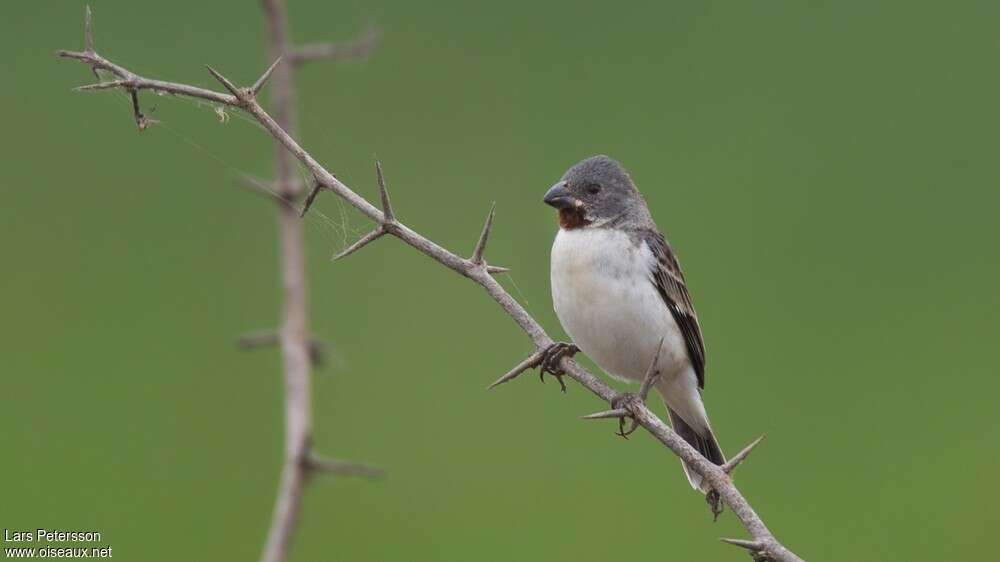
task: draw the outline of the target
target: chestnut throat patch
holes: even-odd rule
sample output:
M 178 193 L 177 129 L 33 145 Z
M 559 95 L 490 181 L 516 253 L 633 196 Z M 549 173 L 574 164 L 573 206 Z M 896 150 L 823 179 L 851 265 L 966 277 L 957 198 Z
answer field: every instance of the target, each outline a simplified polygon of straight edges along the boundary
M 562 208 L 558 212 L 558 218 L 560 227 L 567 230 L 579 228 L 589 224 L 584 215 L 582 209 L 576 207 Z

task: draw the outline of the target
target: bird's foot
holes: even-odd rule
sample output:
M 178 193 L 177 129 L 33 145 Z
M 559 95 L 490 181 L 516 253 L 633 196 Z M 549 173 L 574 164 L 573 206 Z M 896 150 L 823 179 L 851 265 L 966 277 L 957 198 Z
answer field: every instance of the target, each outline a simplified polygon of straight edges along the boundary
M 706 501 L 713 515 L 713 522 L 717 522 L 719 515 L 721 515 L 724 510 L 724 506 L 721 499 L 719 492 L 714 489 L 710 489 L 706 494 Z
M 634 403 L 643 403 L 642 397 L 638 393 L 623 392 L 614 397 L 611 401 L 611 405 L 613 409 L 629 411 L 629 406 Z M 638 427 L 638 422 L 632 415 L 619 417 L 619 430 L 615 434 L 627 440 L 629 435 L 635 432 Z M 626 418 L 631 419 L 631 424 L 626 431 L 625 424 Z
M 565 374 L 560 364 L 563 357 L 571 357 L 581 350 L 575 344 L 563 342 L 555 342 L 544 351 L 542 360 L 539 365 L 540 379 L 544 384 L 544 378 L 546 374 L 550 374 L 556 378 L 560 385 L 562 392 L 566 392 L 566 386 L 562 378 Z

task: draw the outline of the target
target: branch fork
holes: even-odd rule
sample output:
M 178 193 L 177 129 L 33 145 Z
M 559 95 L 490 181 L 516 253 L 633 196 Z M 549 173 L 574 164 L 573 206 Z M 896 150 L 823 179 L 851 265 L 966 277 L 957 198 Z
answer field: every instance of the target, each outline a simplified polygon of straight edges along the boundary
M 240 88 L 236 86 L 228 79 L 209 65 L 205 65 L 210 74 L 226 88 L 234 97 L 239 102 L 233 105 L 246 109 L 250 109 L 251 105 L 256 103 L 256 98 L 265 85 L 275 69 L 281 62 L 281 57 L 278 57 L 263 73 L 252 86 L 245 88 Z
M 380 161 L 376 160 L 376 173 L 382 207 L 382 216 L 379 225 L 372 231 L 362 237 L 350 246 L 333 257 L 332 261 L 337 261 L 358 251 L 370 243 L 387 234 L 391 234 L 395 231 L 399 224 L 395 217 L 387 189 Z M 315 197 L 318 187 L 310 195 L 310 202 Z M 308 206 L 303 209 L 303 216 Z

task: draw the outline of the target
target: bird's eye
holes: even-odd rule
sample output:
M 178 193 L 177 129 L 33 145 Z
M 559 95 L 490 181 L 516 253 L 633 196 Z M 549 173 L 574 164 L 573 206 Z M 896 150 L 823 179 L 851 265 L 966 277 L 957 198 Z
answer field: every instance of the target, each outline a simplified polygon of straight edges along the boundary
M 601 187 L 598 185 L 592 184 L 586 187 L 586 192 L 591 195 L 599 193 L 601 191 Z

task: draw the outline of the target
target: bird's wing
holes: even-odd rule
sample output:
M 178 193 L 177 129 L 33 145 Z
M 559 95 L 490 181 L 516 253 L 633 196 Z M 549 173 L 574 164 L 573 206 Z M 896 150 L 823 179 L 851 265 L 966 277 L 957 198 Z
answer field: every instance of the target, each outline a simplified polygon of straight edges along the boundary
M 677 258 L 663 235 L 655 230 L 644 230 L 639 233 L 654 255 L 655 261 L 651 269 L 650 277 L 673 317 L 684 337 L 690 361 L 696 372 L 699 387 L 703 389 L 705 381 L 705 346 L 696 312 L 692 302 Z

